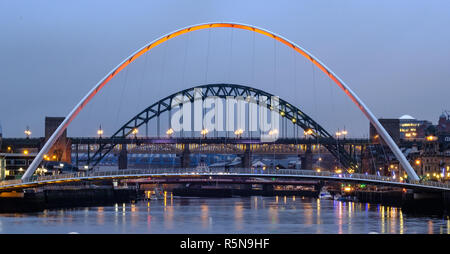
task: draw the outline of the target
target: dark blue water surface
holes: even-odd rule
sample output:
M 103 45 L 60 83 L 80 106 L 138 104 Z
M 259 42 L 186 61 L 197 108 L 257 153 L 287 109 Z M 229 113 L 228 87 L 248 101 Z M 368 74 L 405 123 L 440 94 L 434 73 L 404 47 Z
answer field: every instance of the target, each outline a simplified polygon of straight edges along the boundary
M 214 198 L 183 198 L 173 197 L 169 195 L 164 199 L 138 202 L 108 206 L 69 209 L 47 210 L 38 213 L 16 214 L 0 214 L 0 233 L 69 233 L 73 232 L 82 233 L 289 233 L 301 234 L 330 233 L 334 234 L 371 233 L 382 233 L 403 234 L 407 233 L 450 234 L 450 219 L 446 217 L 421 217 L 405 215 L 399 208 L 361 203 L 326 200 L 288 196 L 270 197 Z

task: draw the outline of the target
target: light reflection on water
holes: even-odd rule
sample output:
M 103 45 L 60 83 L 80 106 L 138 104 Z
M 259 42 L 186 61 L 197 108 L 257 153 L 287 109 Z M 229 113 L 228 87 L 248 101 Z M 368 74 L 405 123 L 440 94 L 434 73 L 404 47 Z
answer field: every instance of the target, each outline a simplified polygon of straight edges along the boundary
M 400 234 L 409 233 L 450 234 L 450 219 L 437 217 L 414 217 L 404 214 L 400 208 L 379 205 L 316 199 L 312 198 L 279 197 L 249 197 L 220 199 L 216 198 L 178 198 L 168 194 L 161 200 L 142 201 L 128 204 L 122 203 L 110 206 L 70 209 L 48 210 L 39 213 L 21 214 L 0 214 L 0 233 L 67 233 L 71 232 L 88 233 L 305 233 L 309 234 L 320 233 L 344 234 L 359 233 L 377 233 Z

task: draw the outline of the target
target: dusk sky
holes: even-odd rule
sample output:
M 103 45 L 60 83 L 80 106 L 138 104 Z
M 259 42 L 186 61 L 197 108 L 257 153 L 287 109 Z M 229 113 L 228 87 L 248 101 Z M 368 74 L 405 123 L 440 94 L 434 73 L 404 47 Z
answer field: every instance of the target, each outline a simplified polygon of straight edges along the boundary
M 194 24 L 217 21 L 239 22 L 264 28 L 285 37 L 306 49 L 328 66 L 352 88 L 378 118 L 397 118 L 405 114 L 435 123 L 443 110 L 450 110 L 450 1 L 379 0 L 261 1 L 221 1 L 203 0 L 181 1 L 62 1 L 0 0 L 0 88 L 0 121 L 5 137 L 23 137 L 26 126 L 30 127 L 33 137 L 44 135 L 44 116 L 65 116 L 90 89 L 113 68 L 129 55 L 149 42 L 174 30 Z M 275 94 L 299 107 L 332 133 L 344 127 L 349 130 L 350 136 L 363 137 L 368 135 L 368 121 L 337 86 L 329 80 L 300 55 L 269 38 L 246 31 L 223 28 L 198 31 L 181 36 L 155 48 L 119 74 L 84 110 L 68 129 L 68 136 L 94 136 L 99 124 L 109 136 L 125 122 L 147 106 L 168 95 L 183 89 L 208 83 L 230 83 L 251 86 Z

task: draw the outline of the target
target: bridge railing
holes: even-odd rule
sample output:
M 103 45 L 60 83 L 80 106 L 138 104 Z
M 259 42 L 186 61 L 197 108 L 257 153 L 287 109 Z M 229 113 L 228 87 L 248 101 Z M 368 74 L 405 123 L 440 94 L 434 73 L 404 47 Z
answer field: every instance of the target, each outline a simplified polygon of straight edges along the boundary
M 21 184 L 22 182 L 22 180 L 20 179 L 16 179 L 18 180 L 8 180 L 0 181 L 0 186 L 12 185 L 17 184 Z
M 403 182 L 388 176 L 369 175 L 356 173 L 351 174 L 347 173 L 343 173 L 339 174 L 334 172 L 326 171 L 319 172 L 311 170 L 283 169 L 264 169 L 266 170 L 251 168 L 235 168 L 231 169 L 219 168 L 153 168 L 149 169 L 132 169 L 107 171 L 77 172 L 46 176 L 34 176 L 24 181 L 20 179 L 3 181 L 0 181 L 0 186 L 7 186 L 24 184 L 36 182 L 55 181 L 67 179 L 72 179 L 74 180 L 86 178 L 118 177 L 123 176 L 136 176 L 161 174 L 164 175 L 176 174 L 197 175 L 233 175 L 240 174 L 256 176 L 265 176 L 269 175 L 280 176 L 316 176 L 347 179 L 354 179 L 382 181 L 387 182 L 404 183 L 427 186 L 446 188 L 450 189 L 450 184 L 431 181 L 425 181 L 421 182 L 417 181 L 409 181 Z

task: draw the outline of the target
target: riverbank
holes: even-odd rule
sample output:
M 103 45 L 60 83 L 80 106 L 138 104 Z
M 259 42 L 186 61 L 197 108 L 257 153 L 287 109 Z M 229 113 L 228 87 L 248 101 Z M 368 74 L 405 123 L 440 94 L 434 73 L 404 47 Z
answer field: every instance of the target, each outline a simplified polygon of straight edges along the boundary
M 72 190 L 68 189 L 58 189 L 44 190 L 37 192 L 27 192 L 23 193 L 22 197 L 0 197 L 0 213 L 15 213 L 38 212 L 48 209 L 83 207 L 107 205 L 123 202 L 129 202 L 138 198 L 137 191 L 133 189 L 94 188 Z

